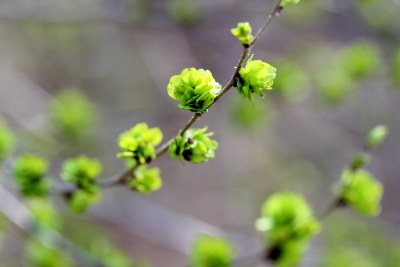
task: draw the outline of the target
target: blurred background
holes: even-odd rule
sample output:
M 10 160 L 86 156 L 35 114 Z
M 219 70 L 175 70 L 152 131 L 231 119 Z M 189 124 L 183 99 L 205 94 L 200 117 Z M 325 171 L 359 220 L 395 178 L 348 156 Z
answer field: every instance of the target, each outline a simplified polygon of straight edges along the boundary
M 91 208 L 87 214 L 78 216 L 70 213 L 62 199 L 54 195 L 52 201 L 58 214 L 57 230 L 80 247 L 97 250 L 106 255 L 115 249 L 134 262 L 143 261 L 155 266 L 185 266 L 191 245 L 199 233 L 226 236 L 234 245 L 239 259 L 252 256 L 264 248 L 263 237 L 253 228 L 261 205 L 271 193 L 281 190 L 290 190 L 304 194 L 316 212 L 321 212 L 332 200 L 332 186 L 355 153 L 361 150 L 365 134 L 376 124 L 386 124 L 390 129 L 390 136 L 375 153 L 373 162 L 367 167 L 385 186 L 382 215 L 375 219 L 365 218 L 346 210 L 336 212 L 325 220 L 322 232 L 313 242 L 301 266 L 340 267 L 400 266 L 399 200 L 400 178 L 400 6 L 399 0 L 303 0 L 300 4 L 287 9 L 255 46 L 253 58 L 264 60 L 279 69 L 274 89 L 253 106 L 233 89 L 197 123 L 197 127 L 208 126 L 219 143 L 216 158 L 205 164 L 194 165 L 164 156 L 152 164 L 160 167 L 164 185 L 161 190 L 149 196 L 143 196 L 124 188 L 106 189 L 101 203 Z M 190 67 L 209 69 L 220 84 L 227 82 L 241 53 L 241 45 L 229 32 L 240 21 L 249 21 L 255 30 L 261 25 L 275 4 L 272 0 L 68 0 L 2 0 L 0 5 L 0 114 L 17 136 L 19 144 L 14 156 L 28 151 L 51 158 L 51 175 L 57 178 L 63 159 L 83 154 L 100 159 L 105 167 L 102 177 L 106 179 L 122 171 L 125 163 L 114 156 L 118 151 L 116 140 L 121 133 L 139 122 L 146 122 L 152 127 L 160 127 L 166 140 L 174 136 L 190 117 L 191 113 L 177 108 L 177 103 L 168 97 L 166 89 L 170 76 L 180 73 L 183 68 Z M 23 235 L 13 228 L 5 228 L 0 253 L 1 267 L 35 266 L 35 251 Z M 1 184 L 10 194 L 17 195 L 11 177 L 2 174 Z M 76 266 L 59 264 L 50 266 Z

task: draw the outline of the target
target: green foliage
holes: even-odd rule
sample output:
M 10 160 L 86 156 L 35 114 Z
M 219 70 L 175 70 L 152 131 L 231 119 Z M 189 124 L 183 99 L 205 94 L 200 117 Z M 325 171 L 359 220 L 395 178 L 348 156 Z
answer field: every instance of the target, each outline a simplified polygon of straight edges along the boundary
M 46 199 L 42 199 L 34 198 L 36 199 L 31 199 L 27 204 L 30 209 L 31 213 L 36 224 L 44 228 L 53 228 L 57 229 L 60 228 L 61 223 L 57 214 L 52 204 Z
M 249 45 L 253 40 L 252 29 L 251 25 L 247 22 L 239 22 L 236 28 L 231 29 L 231 33 L 236 37 L 238 38 L 240 42 L 244 45 Z
M 14 168 L 14 176 L 17 183 L 19 185 L 21 194 L 25 196 L 43 196 L 47 194 L 50 188 L 51 183 L 46 177 L 49 167 L 49 163 L 44 158 L 34 155 L 25 154 L 19 157 L 16 161 Z
M 134 266 L 130 259 L 124 253 L 110 245 L 110 244 L 103 240 L 97 240 L 97 241 L 93 243 L 91 250 L 94 255 L 102 262 L 104 267 L 134 267 Z
M 283 6 L 284 8 L 293 4 L 297 4 L 301 1 L 299 0 L 282 0 L 281 4 L 282 8 Z
M 376 71 L 379 65 L 380 61 L 380 54 L 378 49 L 375 45 L 370 42 L 366 41 L 358 41 L 351 44 L 342 50 L 339 54 L 339 63 L 344 70 L 346 72 L 352 77 L 356 79 L 362 79 L 367 77 Z
M 349 205 L 357 211 L 362 214 L 373 216 L 380 214 L 380 202 L 382 197 L 383 191 L 383 187 L 371 174 L 364 170 L 360 169 L 361 170 L 354 171 L 346 170 L 342 173 L 341 180 L 338 186 L 338 197 L 348 205 Z
M 240 69 L 239 76 L 237 80 L 237 88 L 240 95 L 244 98 L 247 97 L 253 104 L 253 93 L 256 93 L 263 97 L 264 95 L 262 90 L 271 90 L 274 82 L 274 78 L 276 77 L 276 69 L 267 63 L 260 60 L 253 60 L 251 57 L 247 62 L 246 66 Z
M 26 258 L 28 266 L 33 267 L 71 267 L 73 266 L 66 256 L 59 251 L 53 248 L 44 245 L 35 241 L 30 241 L 27 246 L 26 251 Z
M 235 98 L 235 99 L 232 103 L 230 112 L 229 114 L 234 124 L 242 128 L 251 129 L 255 129 L 261 127 L 267 123 L 273 118 L 274 112 L 271 101 L 262 101 L 258 99 L 254 99 L 255 103 L 254 105 L 247 101 L 243 101 L 239 98 Z
M 97 113 L 95 108 L 91 102 L 78 90 L 74 88 L 62 90 L 50 104 L 50 111 L 52 118 L 60 133 L 73 140 L 78 140 L 86 138 L 92 133 L 97 121 Z
M 181 161 L 185 160 L 194 163 L 200 163 L 208 161 L 210 159 L 215 157 L 215 151 L 218 147 L 218 143 L 210 138 L 214 133 L 206 133 L 207 127 L 201 129 L 195 128 L 187 130 L 183 136 L 177 136 L 171 143 L 169 147 L 169 152 L 172 157 L 178 157 Z
M 385 139 L 387 136 L 389 132 L 388 128 L 384 125 L 378 125 L 371 129 L 367 136 L 366 141 L 366 147 L 369 149 L 373 149 L 380 145 Z
M 202 113 L 206 111 L 208 107 L 212 104 L 217 94 L 221 88 L 220 84 L 216 82 L 209 70 L 190 68 L 186 68 L 178 75 L 171 77 L 168 87 L 168 93 L 170 97 L 180 102 L 179 108 L 191 111 L 195 113 Z
M 209 236 L 205 235 L 200 235 L 195 242 L 192 248 L 190 255 L 190 267 L 226 267 L 233 266 L 234 251 L 230 244 L 222 238 Z
M 140 192 L 146 194 L 159 190 L 162 186 L 162 181 L 160 177 L 160 170 L 157 168 L 149 168 L 145 165 L 142 165 L 135 170 L 134 177 L 129 181 L 128 186 L 132 189 Z
M 328 103 L 332 104 L 336 104 L 340 102 L 346 98 L 355 88 L 355 84 L 352 78 L 348 72 L 338 66 L 334 66 L 329 69 L 324 69 L 316 75 L 316 79 L 318 92 L 321 97 Z
M 161 130 L 158 128 L 153 128 L 149 129 L 147 123 L 139 123 L 129 130 L 121 134 L 118 141 L 118 144 L 122 151 L 116 155 L 121 158 L 125 158 L 129 159 L 133 163 L 137 163 L 144 164 L 147 160 L 156 158 L 155 146 L 157 146 L 162 140 L 163 136 Z
M 347 248 L 345 249 L 338 249 L 329 254 L 329 256 L 324 260 L 323 267 L 338 267 L 347 266 L 350 262 L 352 267 L 379 267 L 383 265 L 377 263 L 375 259 L 360 249 L 351 249 Z
M 102 170 L 102 165 L 98 160 L 94 159 L 90 159 L 85 156 L 79 156 L 78 158 L 72 159 L 67 160 L 63 165 L 62 172 L 62 178 L 66 181 L 75 185 L 77 189 L 74 191 L 69 199 L 69 203 L 71 210 L 77 213 L 84 212 L 89 206 L 98 202 L 101 198 L 101 192 L 98 184 L 96 179 L 100 174 Z
M 6 126 L 2 121 L 0 117 L 0 162 L 13 150 L 15 142 L 15 139 L 13 134 Z
M 197 2 L 197 0 L 170 0 L 166 3 L 168 3 L 168 8 L 169 14 L 175 21 L 188 24 L 192 24 L 196 22 L 200 19 L 201 11 L 200 13 L 200 8 Z
M 298 100 L 302 98 L 306 92 L 306 90 L 310 85 L 309 79 L 307 73 L 298 65 L 288 60 L 277 62 L 277 68 L 279 72 L 274 81 L 274 92 L 286 100 L 291 102 Z
M 400 48 L 398 48 L 393 57 L 393 60 L 391 72 L 393 83 L 395 86 L 400 88 Z
M 70 210 L 78 214 L 81 213 L 85 212 L 89 207 L 97 203 L 101 200 L 101 190 L 97 189 L 90 193 L 86 191 L 81 189 L 76 189 L 73 193 L 68 200 L 70 202 L 68 202 Z
M 353 158 L 350 166 L 350 170 L 355 171 L 361 168 L 370 162 L 371 158 L 371 155 L 367 153 L 361 153 L 359 154 L 358 154 Z
M 311 210 L 303 197 L 297 194 L 289 192 L 283 192 L 272 195 L 263 205 L 261 211 L 261 217 L 256 224 L 257 229 L 266 233 L 266 238 L 274 252 L 272 256 L 279 266 L 295 266 L 298 262 L 304 250 L 308 244 L 309 239 L 319 231 L 319 223 L 313 215 Z

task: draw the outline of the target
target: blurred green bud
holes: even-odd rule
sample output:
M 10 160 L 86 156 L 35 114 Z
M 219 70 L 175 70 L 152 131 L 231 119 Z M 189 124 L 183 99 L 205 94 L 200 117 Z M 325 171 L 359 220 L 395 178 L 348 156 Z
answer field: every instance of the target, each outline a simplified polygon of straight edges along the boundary
M 276 69 L 267 63 L 260 60 L 254 60 L 253 61 L 251 57 L 247 62 L 245 67 L 244 67 L 239 70 L 239 76 L 237 80 L 237 88 L 240 95 L 244 98 L 247 97 L 253 104 L 253 93 L 257 93 L 261 96 L 264 96 L 262 90 L 271 90 L 274 80 L 276 76 Z
M 387 136 L 389 131 L 386 125 L 378 125 L 371 129 L 366 138 L 366 147 L 369 149 L 373 149 L 380 145 L 385 139 Z
M 169 152 L 172 158 L 178 157 L 181 161 L 185 160 L 194 163 L 200 163 L 208 161 L 210 159 L 215 157 L 215 151 L 218 147 L 218 143 L 210 138 L 214 133 L 206 133 L 207 127 L 200 129 L 194 128 L 187 130 L 183 136 L 177 136 L 171 143 L 169 147 Z
M 221 238 L 204 235 L 200 235 L 196 240 L 192 248 L 190 255 L 190 267 L 228 267 L 233 266 L 234 251 L 231 245 L 225 240 Z
M 351 76 L 343 69 L 336 66 L 329 69 L 325 69 L 318 73 L 316 77 L 317 86 L 318 94 L 322 97 L 324 101 L 330 104 L 335 104 L 339 103 L 345 99 L 349 95 L 353 92 L 355 88 L 355 84 Z
M 230 106 L 230 112 L 228 113 L 230 117 L 232 122 L 238 127 L 251 130 L 260 128 L 260 127 L 264 126 L 272 120 L 275 114 L 273 108 L 271 101 L 261 101 L 261 99 L 254 99 L 255 103 L 254 105 L 247 101 L 242 101 L 244 100 L 235 97 Z
M 121 158 L 126 158 L 142 164 L 146 163 L 146 161 L 150 159 L 154 159 L 156 156 L 155 146 L 157 146 L 162 140 L 163 136 L 161 130 L 158 128 L 153 128 L 149 129 L 147 123 L 139 123 L 129 130 L 121 134 L 118 140 L 118 144 L 122 151 L 116 155 Z
M 370 162 L 371 158 L 371 155 L 367 153 L 360 153 L 353 157 L 350 167 L 351 170 L 354 171 L 355 171 L 361 168 Z
M 361 169 L 356 171 L 347 170 L 342 173 L 341 180 L 338 186 L 338 195 L 341 200 L 346 204 L 350 206 L 360 213 L 367 215 L 374 216 L 380 214 L 380 202 L 382 197 L 383 191 L 383 187 L 371 174 L 364 170 Z
M 281 3 L 281 7 L 286 8 L 286 7 L 291 5 L 293 4 L 297 4 L 301 1 L 299 0 L 282 0 Z
M 35 241 L 30 241 L 26 248 L 26 252 L 27 266 L 34 267 L 71 267 L 72 263 L 68 260 L 66 255 L 63 255 L 61 251 L 59 251 L 55 248 L 52 248 L 48 246 L 44 246 L 44 245 Z
M 303 68 L 289 60 L 285 60 L 277 63 L 276 66 L 279 71 L 279 75 L 277 75 L 274 81 L 274 93 L 282 97 L 287 101 L 294 102 L 304 98 L 307 93 L 310 86 L 309 78 L 307 74 L 303 69 Z
M 74 140 L 88 137 L 92 133 L 98 119 L 95 107 L 79 90 L 73 88 L 64 90 L 57 94 L 50 104 L 50 111 L 52 118 L 60 133 Z
M 51 185 L 50 181 L 46 178 L 47 172 L 49 168 L 49 163 L 43 158 L 38 156 L 26 154 L 19 157 L 16 161 L 14 168 L 14 176 L 16 181 L 20 188 L 21 194 L 25 196 L 42 196 L 46 195 L 49 191 Z
M 86 211 L 88 207 L 99 202 L 101 198 L 101 191 L 96 179 L 100 174 L 102 170 L 102 165 L 98 160 L 94 159 L 87 158 L 86 156 L 79 156 L 78 158 L 72 159 L 67 160 L 63 165 L 62 170 L 62 178 L 66 181 L 75 185 L 77 189 L 71 195 L 68 200 L 70 209 L 74 212 L 79 213 Z
M 134 173 L 134 177 L 129 181 L 128 185 L 131 189 L 135 190 L 144 194 L 148 194 L 155 191 L 159 190 L 162 186 L 162 181 L 160 177 L 160 170 L 157 168 L 149 168 L 145 165 L 142 165 L 136 169 Z
M 71 211 L 78 214 L 84 212 L 91 206 L 98 203 L 101 199 L 101 192 L 98 188 L 94 191 L 90 192 L 90 193 L 84 190 L 80 189 L 75 190 L 68 200 L 69 207 Z
M 191 111 L 192 112 L 201 114 L 206 111 L 208 107 L 212 104 L 217 94 L 221 88 L 220 84 L 216 82 L 209 70 L 190 68 L 186 68 L 178 75 L 172 76 L 167 88 L 169 96 L 174 99 L 180 101 L 179 108 Z
M 357 79 L 362 79 L 374 73 L 378 68 L 380 61 L 380 54 L 378 49 L 373 43 L 366 41 L 358 41 L 351 44 L 339 53 L 339 62 L 344 70 L 349 73 L 349 75 Z
M 257 229 L 265 232 L 266 238 L 271 245 L 271 249 L 269 257 L 273 260 L 280 266 L 294 266 L 299 260 L 301 255 L 307 246 L 309 239 L 317 233 L 320 228 L 320 224 L 314 216 L 308 204 L 302 196 L 291 192 L 274 193 L 263 205 L 261 211 L 261 217 L 256 224 Z
M 46 199 L 41 199 L 35 198 L 28 201 L 27 205 L 31 211 L 31 213 L 36 224 L 37 224 L 42 227 L 47 228 L 52 228 L 57 229 L 60 227 L 61 223 L 59 219 L 58 215 L 50 201 Z
M 244 45 L 249 45 L 253 40 L 252 29 L 251 25 L 247 22 L 239 22 L 236 28 L 231 29 L 231 33 L 236 37 L 238 38 L 240 42 Z
M 393 57 L 392 69 L 391 70 L 392 77 L 393 83 L 395 86 L 400 88 L 400 48 L 398 48 Z
M 168 8 L 169 14 L 171 18 L 178 22 L 186 24 L 192 24 L 196 22 L 200 19 L 201 15 L 200 7 L 198 4 L 197 0 L 168 0 Z
M 0 117 L 0 162 L 11 152 L 14 147 L 15 141 L 14 135 L 13 134 L 6 126 L 2 121 Z
M 116 248 L 115 248 L 110 244 L 104 240 L 95 240 L 95 242 L 93 242 L 91 247 L 91 251 L 94 255 L 95 256 L 100 259 L 104 267 L 133 267 L 135 266 L 128 257 L 128 256 Z
M 97 177 L 101 174 L 102 170 L 102 166 L 100 162 L 95 159 L 91 159 L 85 156 L 79 156 L 79 157 L 65 161 L 62 168 L 62 178 L 66 181 L 73 184 L 78 188 L 88 192 L 96 192 L 98 188 L 98 185 L 95 179 Z

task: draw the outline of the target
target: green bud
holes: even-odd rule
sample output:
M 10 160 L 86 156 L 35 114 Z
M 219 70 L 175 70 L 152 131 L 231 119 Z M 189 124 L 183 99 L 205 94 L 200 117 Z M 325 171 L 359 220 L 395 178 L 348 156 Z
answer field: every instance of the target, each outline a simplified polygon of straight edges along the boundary
M 239 22 L 236 28 L 231 29 L 231 33 L 240 40 L 243 45 L 249 45 L 253 40 L 252 29 L 251 25 L 247 22 Z
M 26 154 L 19 157 L 16 162 L 14 168 L 14 176 L 16 181 L 20 188 L 21 194 L 25 196 L 43 196 L 47 194 L 50 188 L 51 183 L 46 177 L 49 166 L 49 163 L 43 158 L 38 156 Z
M 181 161 L 185 160 L 194 163 L 200 163 L 208 161 L 210 159 L 215 157 L 215 151 L 218 147 L 218 143 L 210 138 L 214 133 L 206 133 L 207 127 L 200 129 L 194 128 L 187 130 L 183 136 L 177 136 L 171 143 L 169 147 L 169 152 L 172 157 L 178 157 Z
M 96 191 L 88 192 L 84 190 L 80 189 L 77 190 L 76 189 L 70 198 L 69 198 L 68 202 L 70 210 L 74 212 L 75 213 L 82 213 L 86 211 L 90 206 L 98 203 L 101 199 L 101 191 L 97 188 Z
M 155 191 L 159 190 L 162 186 L 162 181 L 160 177 L 160 170 L 157 168 L 153 168 L 149 169 L 146 165 L 142 165 L 135 170 L 134 177 L 130 180 L 128 184 L 131 189 L 138 191 L 144 194 L 148 194 Z
M 198 114 L 204 113 L 213 102 L 217 94 L 221 88 L 220 84 L 216 82 L 209 70 L 190 68 L 186 68 L 178 75 L 171 77 L 168 87 L 168 93 L 171 98 L 180 101 L 179 108 L 191 111 Z
M 1 117 L 0 120 L 0 162 L 11 152 L 14 146 L 15 140 L 13 133 L 11 132 L 1 120 Z
M 380 61 L 380 54 L 378 49 L 373 43 L 365 41 L 358 41 L 343 49 L 339 54 L 339 62 L 344 70 L 351 76 L 357 79 L 362 79 L 374 73 L 377 69 L 379 65 Z
M 364 170 L 361 169 L 356 171 L 347 170 L 342 173 L 340 185 L 339 183 L 338 188 L 338 195 L 343 202 L 352 207 L 359 212 L 363 214 L 372 216 L 376 215 L 380 213 L 380 201 L 382 197 L 383 191 L 383 187 L 371 174 Z
M 162 133 L 159 128 L 153 128 L 149 129 L 147 123 L 139 123 L 129 130 L 121 134 L 118 140 L 118 144 L 122 151 L 116 155 L 121 158 L 126 158 L 138 163 L 143 164 L 149 159 L 154 159 L 156 156 L 155 146 L 161 142 L 163 137 Z
M 200 235 L 195 242 L 192 248 L 190 255 L 190 267 L 228 267 L 233 266 L 234 252 L 232 246 L 228 242 L 221 238 L 217 237 L 213 237 L 205 235 Z
M 98 191 L 98 185 L 95 178 L 99 176 L 102 170 L 102 165 L 98 160 L 94 159 L 90 159 L 85 156 L 79 156 L 78 158 L 72 159 L 67 160 L 63 165 L 62 172 L 62 178 L 66 181 L 75 185 L 79 189 L 83 190 L 89 193 Z
M 355 155 L 350 166 L 350 169 L 353 171 L 355 171 L 361 168 L 370 162 L 371 158 L 371 155 L 367 153 L 360 153 L 360 154 Z
M 396 87 L 400 88 L 400 48 L 398 48 L 393 57 L 391 72 L 393 83 Z
M 73 264 L 68 260 L 66 255 L 64 255 L 59 251 L 54 248 L 49 247 L 51 246 L 46 246 L 36 241 L 30 241 L 26 248 L 26 252 L 27 266 L 34 267 L 69 267 Z
M 54 123 L 57 127 L 59 132 L 73 140 L 82 139 L 89 136 L 93 131 L 98 119 L 95 107 L 80 91 L 74 88 L 70 88 L 62 91 L 56 96 L 50 105 L 50 113 Z
M 46 199 L 41 199 L 35 198 L 28 201 L 27 206 L 31 209 L 31 213 L 36 223 L 40 226 L 46 228 L 53 228 L 57 229 L 59 228 L 61 224 L 57 213 L 55 210 L 54 206 Z
M 237 88 L 240 95 L 244 98 L 247 97 L 253 104 L 253 93 L 256 93 L 263 97 L 264 95 L 262 90 L 271 90 L 274 80 L 276 76 L 276 69 L 267 63 L 260 60 L 254 60 L 253 61 L 251 57 L 247 62 L 246 66 L 240 69 L 239 76 L 237 80 Z
M 104 267 L 134 267 L 134 266 L 128 256 L 123 253 L 123 252 L 116 248 L 106 241 L 102 239 L 98 240 L 95 240 L 91 245 L 90 252 L 91 250 L 92 254 L 96 256 L 104 265 Z
M 257 222 L 256 226 L 258 230 L 265 231 L 267 241 L 271 244 L 272 251 L 270 257 L 280 266 L 292 266 L 299 261 L 301 255 L 307 246 L 309 239 L 319 231 L 320 227 L 319 223 L 313 214 L 308 204 L 302 196 L 291 192 L 274 193 L 263 205 L 261 211 L 261 217 Z
M 286 7 L 291 5 L 293 4 L 297 4 L 301 1 L 299 0 L 282 0 L 281 3 L 281 7 L 286 8 Z
M 383 142 L 388 134 L 389 130 L 388 130 L 387 126 L 383 125 L 378 125 L 371 129 L 367 136 L 366 141 L 366 147 L 369 149 L 373 149 L 375 148 Z

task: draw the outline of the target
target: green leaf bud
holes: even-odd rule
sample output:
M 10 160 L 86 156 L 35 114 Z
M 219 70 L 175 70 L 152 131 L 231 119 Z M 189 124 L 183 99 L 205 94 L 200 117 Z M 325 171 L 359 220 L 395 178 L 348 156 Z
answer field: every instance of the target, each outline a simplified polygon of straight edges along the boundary
M 137 267 L 131 262 L 130 258 L 121 251 L 119 249 L 115 248 L 110 244 L 106 241 L 101 239 L 99 240 L 95 240 L 91 245 L 91 251 L 104 265 L 104 267 Z
M 210 138 L 214 133 L 206 133 L 207 127 L 200 129 L 194 128 L 187 130 L 183 136 L 177 136 L 171 143 L 169 147 L 169 152 L 172 157 L 178 157 L 181 161 L 185 160 L 194 163 L 200 163 L 208 161 L 210 159 L 215 157 L 215 151 L 218 147 L 218 143 Z
M 231 29 L 231 33 L 240 40 L 243 45 L 249 45 L 253 40 L 252 29 L 251 25 L 247 22 L 239 22 L 236 28 Z
M 74 88 L 66 89 L 57 94 L 54 99 L 50 104 L 50 113 L 53 121 L 57 128 L 57 130 L 65 136 L 73 140 L 79 140 L 88 137 L 92 132 L 98 120 L 95 106 L 78 90 Z
M 383 191 L 383 187 L 371 174 L 364 170 L 361 169 L 356 171 L 347 170 L 342 173 L 341 180 L 338 186 L 338 196 L 343 202 L 352 207 L 357 211 L 363 214 L 372 216 L 376 215 L 380 213 L 380 201 L 382 197 Z
M 42 227 L 47 228 L 52 228 L 57 229 L 60 227 L 61 223 L 58 216 L 57 212 L 56 212 L 54 207 L 51 202 L 46 199 L 38 198 L 34 198 L 28 201 L 27 205 L 30 210 L 34 220 L 36 224 Z
M 293 4 L 297 4 L 301 1 L 299 0 L 282 0 L 281 3 L 281 7 L 286 8 L 286 7 L 291 5 Z
M 190 257 L 190 267 L 228 267 L 233 266 L 234 252 L 233 248 L 228 242 L 221 238 L 217 237 L 213 237 L 205 235 L 200 235 L 195 242 L 191 250 Z
M 36 241 L 31 240 L 27 245 L 26 252 L 27 266 L 34 267 L 69 267 L 73 265 L 62 252 L 55 249 L 50 246 L 44 245 Z
M 118 144 L 122 151 L 116 155 L 121 158 L 126 158 L 138 163 L 143 164 L 149 159 L 154 159 L 156 156 L 155 146 L 159 144 L 162 140 L 163 136 L 161 130 L 158 128 L 153 128 L 149 129 L 147 123 L 139 123 L 129 130 L 121 134 L 118 140 Z
M 95 159 L 91 159 L 85 156 L 79 156 L 79 157 L 72 159 L 67 160 L 63 165 L 62 170 L 62 175 L 61 175 L 64 180 L 77 186 L 77 188 L 81 189 L 88 192 L 88 193 L 92 192 L 96 192 L 98 188 L 98 185 L 95 178 L 99 176 L 102 171 L 102 166 L 100 162 Z
M 13 148 L 15 143 L 15 139 L 13 134 L 6 126 L 2 121 L 0 117 L 0 162 L 11 152 Z
M 350 168 L 353 171 L 355 171 L 361 168 L 370 162 L 371 158 L 371 155 L 367 153 L 362 153 L 358 154 L 353 158 L 351 163 Z
M 399 47 L 393 56 L 393 58 L 391 70 L 391 74 L 394 86 L 400 88 L 400 49 Z
M 366 148 L 371 149 L 373 149 L 380 145 L 385 139 L 387 136 L 389 132 L 387 126 L 383 125 L 378 125 L 371 129 L 366 138 Z
M 365 41 L 358 41 L 351 44 L 339 53 L 339 62 L 341 67 L 351 76 L 357 79 L 362 79 L 374 73 L 378 67 L 380 62 L 380 54 L 378 49 L 373 43 Z
M 221 90 L 221 85 L 216 82 L 209 70 L 190 68 L 186 68 L 178 75 L 172 76 L 167 88 L 170 97 L 180 102 L 179 108 L 191 111 L 192 112 L 201 114 L 205 112 L 209 106 L 213 103 L 217 93 Z
M 21 194 L 25 196 L 43 196 L 47 194 L 50 188 L 50 181 L 46 177 L 47 172 L 49 167 L 49 163 L 43 158 L 38 156 L 25 154 L 19 157 L 16 161 L 14 168 L 14 176 L 16 181 L 20 188 Z
M 263 205 L 261 211 L 261 217 L 257 222 L 256 227 L 260 230 L 265 231 L 267 240 L 271 245 L 271 251 L 269 257 L 275 261 L 280 266 L 294 266 L 299 260 L 301 255 L 307 246 L 309 239 L 319 231 L 320 227 L 319 223 L 313 214 L 308 204 L 302 196 L 291 192 L 274 193 Z
M 142 165 L 136 169 L 134 173 L 134 177 L 129 181 L 128 185 L 131 189 L 135 190 L 144 194 L 148 194 L 155 191 L 159 190 L 162 186 L 162 181 L 160 177 L 160 170 L 157 168 L 149 168 L 145 165 Z
M 71 196 L 68 201 L 69 207 L 71 211 L 78 214 L 81 213 L 85 212 L 90 206 L 98 203 L 101 199 L 101 192 L 97 187 L 96 191 L 88 192 L 84 190 L 80 189 L 76 190 Z
M 246 66 L 239 70 L 239 76 L 237 80 L 237 88 L 240 95 L 244 98 L 247 97 L 253 104 L 253 93 L 256 93 L 263 97 L 264 95 L 262 90 L 271 90 L 274 80 L 276 76 L 276 69 L 267 63 L 260 60 L 254 60 L 253 61 L 251 57 L 247 62 Z

